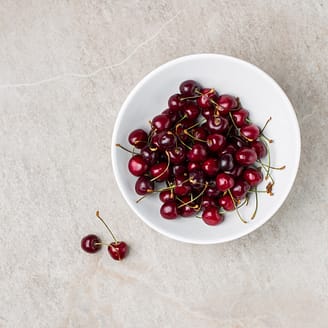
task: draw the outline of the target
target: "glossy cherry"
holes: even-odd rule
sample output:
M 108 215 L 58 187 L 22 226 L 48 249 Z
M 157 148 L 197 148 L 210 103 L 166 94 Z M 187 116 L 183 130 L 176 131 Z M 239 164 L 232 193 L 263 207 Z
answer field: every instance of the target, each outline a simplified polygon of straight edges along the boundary
M 222 155 L 219 160 L 221 170 L 224 171 L 231 171 L 234 167 L 234 162 L 233 155 L 229 153 L 226 153 Z
M 207 144 L 208 147 L 211 152 L 217 152 L 223 149 L 226 143 L 226 138 L 222 135 L 217 133 L 213 133 L 209 135 L 208 135 L 206 140 Z
M 171 96 L 168 101 L 168 106 L 171 110 L 176 111 L 181 110 L 183 106 L 183 102 L 181 100 L 181 95 L 179 94 L 175 94 Z
M 135 176 L 140 176 L 144 174 L 148 169 L 148 165 L 144 158 L 140 155 L 135 155 L 131 157 L 128 163 L 128 166 L 129 172 Z
M 140 195 L 144 195 L 148 193 L 152 193 L 154 190 L 154 183 L 149 177 L 145 176 L 140 176 L 137 180 L 135 184 L 135 189 L 136 193 Z
M 151 123 L 154 128 L 158 131 L 163 131 L 169 129 L 171 125 L 171 119 L 169 115 L 163 114 L 159 114 L 161 115 L 158 115 L 153 118 Z
M 168 201 L 174 200 L 174 194 L 172 190 L 170 189 L 168 190 L 162 190 L 159 195 L 160 200 L 164 203 Z
M 243 199 L 246 195 L 249 190 L 250 190 L 250 186 L 245 180 L 239 179 L 237 180 L 236 180 L 234 185 L 231 189 L 231 192 L 234 198 L 238 200 Z
M 225 94 L 220 96 L 219 97 L 217 101 L 218 106 L 217 107 L 221 115 L 227 115 L 229 112 L 238 107 L 238 103 L 237 99 L 233 96 Z
M 207 120 L 207 126 L 210 132 L 211 131 L 213 133 L 221 134 L 226 132 L 229 126 L 229 123 L 227 119 L 223 117 L 217 117 L 213 115 L 214 116 L 210 116 Z
M 218 200 L 218 202 L 219 206 L 223 208 L 226 211 L 233 211 L 235 209 L 233 200 L 229 194 L 228 194 L 221 196 Z
M 245 181 L 247 181 L 248 184 L 253 187 L 258 185 L 259 184 L 263 181 L 263 175 L 260 169 L 251 168 L 252 167 L 245 169 L 245 171 L 243 173 L 243 177 Z
M 168 154 L 170 158 L 171 163 L 176 164 L 180 164 L 184 161 L 186 157 L 186 153 L 185 149 L 180 146 L 178 146 L 168 150 Z
M 108 251 L 110 255 L 114 260 L 118 260 L 119 261 L 125 258 L 128 252 L 128 246 L 124 241 L 120 241 L 116 239 L 116 238 L 109 227 L 101 216 L 100 215 L 98 210 L 96 213 L 96 217 L 104 224 L 106 228 L 109 232 L 114 240 L 114 242 L 113 242 L 108 245 Z
M 192 188 L 191 189 L 191 185 L 188 179 L 187 180 L 185 176 L 179 176 L 175 178 L 174 183 L 175 186 L 173 190 L 174 190 L 174 194 L 180 197 L 180 196 L 184 196 L 190 193 Z
M 267 154 L 267 148 L 263 142 L 259 140 L 258 140 L 251 142 L 251 148 L 256 152 L 258 159 L 264 158 Z
M 209 225 L 217 225 L 223 222 L 224 218 L 223 217 L 219 212 L 218 208 L 213 206 L 208 206 L 210 207 L 205 208 L 202 214 L 202 218 L 205 223 Z
M 81 243 L 81 247 L 85 252 L 90 253 L 94 253 L 98 252 L 101 248 L 101 241 L 99 237 L 93 234 L 90 234 L 82 238 Z
M 177 204 L 176 203 L 174 200 L 170 200 L 168 201 L 167 201 L 161 206 L 160 211 L 161 216 L 166 219 L 176 219 L 178 216 Z
M 146 146 L 148 142 L 148 134 L 142 129 L 136 129 L 129 134 L 128 139 L 129 143 L 133 146 L 138 149 L 140 149 Z
M 232 176 L 225 173 L 219 173 L 216 178 L 216 182 L 217 188 L 219 191 L 224 192 L 233 187 L 234 185 L 234 180 Z
M 194 96 L 196 91 L 200 89 L 200 86 L 196 81 L 192 80 L 185 80 L 187 81 L 183 81 L 180 85 L 179 88 L 181 95 L 185 97 L 189 97 Z
M 240 135 L 245 138 L 245 139 L 249 141 L 253 141 L 259 137 L 260 133 L 260 131 L 258 127 L 254 124 L 248 124 L 250 125 L 245 125 L 241 127 L 240 131 Z
M 126 256 L 128 251 L 128 247 L 126 243 L 123 241 L 115 241 L 117 242 L 113 242 L 109 245 L 108 246 L 108 251 L 110 255 L 113 259 L 118 261 L 123 260 Z
M 257 160 L 257 156 L 256 152 L 252 149 L 251 148 L 243 147 L 236 151 L 235 158 L 237 162 L 243 165 L 251 165 Z
M 202 165 L 202 169 L 206 175 L 212 177 L 216 176 L 219 171 L 220 167 L 220 163 L 219 163 L 218 159 L 214 158 L 209 158 L 205 160 Z
M 140 150 L 140 154 L 144 160 L 148 165 L 154 165 L 158 158 L 158 153 L 152 149 L 148 146 L 145 147 Z
M 191 161 L 197 162 L 201 162 L 205 160 L 207 158 L 207 154 L 208 154 L 206 146 L 202 144 L 198 143 L 196 144 L 194 144 L 192 148 L 187 154 L 188 159 Z
M 161 163 L 154 164 L 150 169 L 150 174 L 153 179 L 154 180 L 159 181 L 163 181 L 167 180 L 170 175 L 170 171 L 167 162 L 159 162 Z
M 199 98 L 197 98 L 197 103 L 199 107 L 204 108 L 208 108 L 213 107 L 213 102 L 217 97 L 217 92 L 212 88 L 206 88 L 201 90 L 201 94 Z
M 205 195 L 202 197 L 201 206 L 203 208 L 214 207 L 216 206 L 216 202 L 214 197 L 211 197 L 207 195 Z
M 235 124 L 237 127 L 242 127 L 246 122 L 247 117 L 248 119 L 249 112 L 245 109 L 242 108 L 232 112 L 232 116 Z
M 193 121 L 197 119 L 199 115 L 200 111 L 198 106 L 194 103 L 193 102 L 189 102 L 185 104 L 182 110 L 183 114 L 185 115 L 188 120 L 193 120 Z

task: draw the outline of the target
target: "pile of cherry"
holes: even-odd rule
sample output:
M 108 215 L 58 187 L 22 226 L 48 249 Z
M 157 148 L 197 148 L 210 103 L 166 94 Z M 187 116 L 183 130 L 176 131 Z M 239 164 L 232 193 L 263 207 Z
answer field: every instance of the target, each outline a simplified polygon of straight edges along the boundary
M 248 204 L 248 199 L 253 192 L 256 198 L 256 207 L 250 219 L 254 219 L 258 206 L 257 187 L 263 180 L 262 168 L 265 172 L 265 180 L 270 179 L 265 192 L 271 195 L 274 182 L 270 173 L 270 169 L 284 169 L 271 167 L 270 160 L 266 164 L 261 160 L 268 155 L 268 143 L 273 142 L 262 133 L 265 127 L 261 129 L 250 121 L 248 111 L 242 107 L 239 99 L 231 95 L 225 94 L 220 95 L 214 88 L 202 88 L 196 81 L 188 80 L 180 84 L 180 93 L 172 95 L 168 100 L 168 108 L 151 120 L 149 133 L 142 129 L 136 129 L 129 134 L 128 141 L 133 146 L 133 150 L 129 150 L 121 145 L 118 146 L 132 153 L 128 166 L 129 172 L 138 178 L 135 184 L 135 192 L 142 196 L 137 202 L 149 194 L 158 193 L 160 199 L 163 203 L 160 209 L 161 216 L 166 219 L 175 219 L 179 216 L 187 217 L 192 216 L 200 216 L 207 225 L 216 225 L 223 222 L 223 212 L 236 210 L 239 217 L 244 223 L 249 222 L 239 214 L 239 208 Z

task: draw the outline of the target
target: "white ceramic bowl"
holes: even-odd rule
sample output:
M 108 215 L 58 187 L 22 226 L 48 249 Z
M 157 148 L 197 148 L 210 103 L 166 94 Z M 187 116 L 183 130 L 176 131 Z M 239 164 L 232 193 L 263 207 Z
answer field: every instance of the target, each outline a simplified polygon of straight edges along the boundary
M 121 192 L 129 205 L 133 210 L 144 222 L 157 231 L 171 238 L 181 241 L 196 244 L 210 244 L 228 241 L 241 237 L 255 230 L 271 218 L 277 211 L 283 203 L 291 189 L 297 173 L 300 156 L 300 131 L 296 116 L 291 104 L 285 93 L 273 79 L 254 65 L 239 59 L 223 55 L 211 54 L 199 54 L 182 57 L 169 62 L 157 68 L 141 80 L 131 92 L 123 104 L 116 121 L 112 138 L 112 159 L 114 174 Z M 136 178 L 128 172 L 127 165 L 130 155 L 114 145 L 118 143 L 129 147 L 127 139 L 130 132 L 137 128 L 149 129 L 148 121 L 154 116 L 167 108 L 167 101 L 170 95 L 178 92 L 179 84 L 186 79 L 193 79 L 197 81 L 204 87 L 213 87 L 220 93 L 228 93 L 239 97 L 243 107 L 249 110 L 252 121 L 261 127 L 271 115 L 272 119 L 265 131 L 274 141 L 271 145 L 271 156 L 273 165 L 286 165 L 286 169 L 282 171 L 273 171 L 273 175 L 276 181 L 274 188 L 274 196 L 259 193 L 259 207 L 255 219 L 247 224 L 242 223 L 234 212 L 227 214 L 223 223 L 216 226 L 208 226 L 199 218 L 179 218 L 175 220 L 167 220 L 160 217 L 159 210 L 161 205 L 157 194 L 149 195 L 137 205 L 135 201 L 140 197 L 133 191 Z M 255 202 L 253 195 L 249 206 L 243 207 L 240 211 L 246 217 L 250 215 Z M 258 188 L 265 189 L 265 181 Z

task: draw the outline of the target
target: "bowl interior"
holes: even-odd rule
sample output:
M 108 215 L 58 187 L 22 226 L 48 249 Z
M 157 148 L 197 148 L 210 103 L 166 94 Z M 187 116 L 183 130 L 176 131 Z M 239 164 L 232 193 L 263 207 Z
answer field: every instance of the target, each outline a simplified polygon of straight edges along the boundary
M 297 119 L 291 104 L 286 95 L 273 79 L 255 66 L 244 61 L 229 56 L 205 54 L 182 57 L 161 66 L 146 76 L 131 92 L 122 106 L 115 124 L 112 141 L 112 160 L 114 173 L 119 187 L 125 199 L 138 216 L 152 228 L 167 236 L 181 241 L 199 244 L 217 243 L 235 239 L 244 235 L 254 230 L 268 220 L 279 208 L 286 198 L 293 184 L 297 172 L 300 155 L 300 134 Z M 159 210 L 161 205 L 157 194 L 149 195 L 137 205 L 135 201 L 139 197 L 134 190 L 135 178 L 128 172 L 127 165 L 130 155 L 115 146 L 116 142 L 129 147 L 127 137 L 131 131 L 137 128 L 143 128 L 149 131 L 149 120 L 167 107 L 167 101 L 170 95 L 178 92 L 179 83 L 187 79 L 193 79 L 199 82 L 204 87 L 214 87 L 220 94 L 228 93 L 239 97 L 243 107 L 249 110 L 251 120 L 256 124 L 262 127 L 268 118 L 273 117 L 264 133 L 275 141 L 270 146 L 272 164 L 277 166 L 286 165 L 286 169 L 282 171 L 272 171 L 276 183 L 273 191 L 275 196 L 259 193 L 259 206 L 256 218 L 247 224 L 242 223 L 234 212 L 225 215 L 225 221 L 217 226 L 208 226 L 199 218 L 179 218 L 175 220 L 166 220 L 160 217 Z M 252 195 L 250 203 L 247 207 L 243 207 L 240 211 L 245 217 L 249 217 L 255 205 L 255 195 Z M 267 182 L 262 182 L 258 189 L 264 190 Z

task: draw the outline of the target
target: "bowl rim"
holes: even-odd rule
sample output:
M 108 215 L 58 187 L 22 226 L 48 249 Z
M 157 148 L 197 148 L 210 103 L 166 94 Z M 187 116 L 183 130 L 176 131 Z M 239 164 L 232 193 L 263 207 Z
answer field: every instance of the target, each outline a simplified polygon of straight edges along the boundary
M 271 219 L 279 210 L 284 203 L 293 187 L 295 182 L 299 167 L 301 152 L 301 137 L 300 128 L 296 113 L 290 100 L 284 91 L 276 81 L 267 73 L 255 65 L 242 59 L 224 54 L 204 53 L 198 53 L 179 57 L 162 64 L 144 76 L 131 90 L 121 106 L 115 122 L 112 134 L 111 151 L 111 162 L 116 182 L 123 197 L 135 214 L 145 223 L 154 230 L 165 236 L 175 240 L 191 244 L 207 245 L 212 244 L 217 244 L 235 240 L 247 235 L 256 230 Z M 211 240 L 207 241 L 201 240 L 184 238 L 168 231 L 160 229 L 157 225 L 145 219 L 138 209 L 133 205 L 123 189 L 119 180 L 119 168 L 116 159 L 116 143 L 119 127 L 128 105 L 138 91 L 148 80 L 168 67 L 195 58 L 219 58 L 232 61 L 241 64 L 248 66 L 252 69 L 255 70 L 265 78 L 270 81 L 273 86 L 278 89 L 281 94 L 285 99 L 286 103 L 291 110 L 290 112 L 294 119 L 296 135 L 295 136 L 295 144 L 297 156 L 297 163 L 294 168 L 290 186 L 286 191 L 286 195 L 282 202 L 277 206 L 273 213 L 264 220 L 260 221 L 257 225 L 250 226 L 244 230 L 240 232 L 233 233 L 225 237 L 215 241 Z

